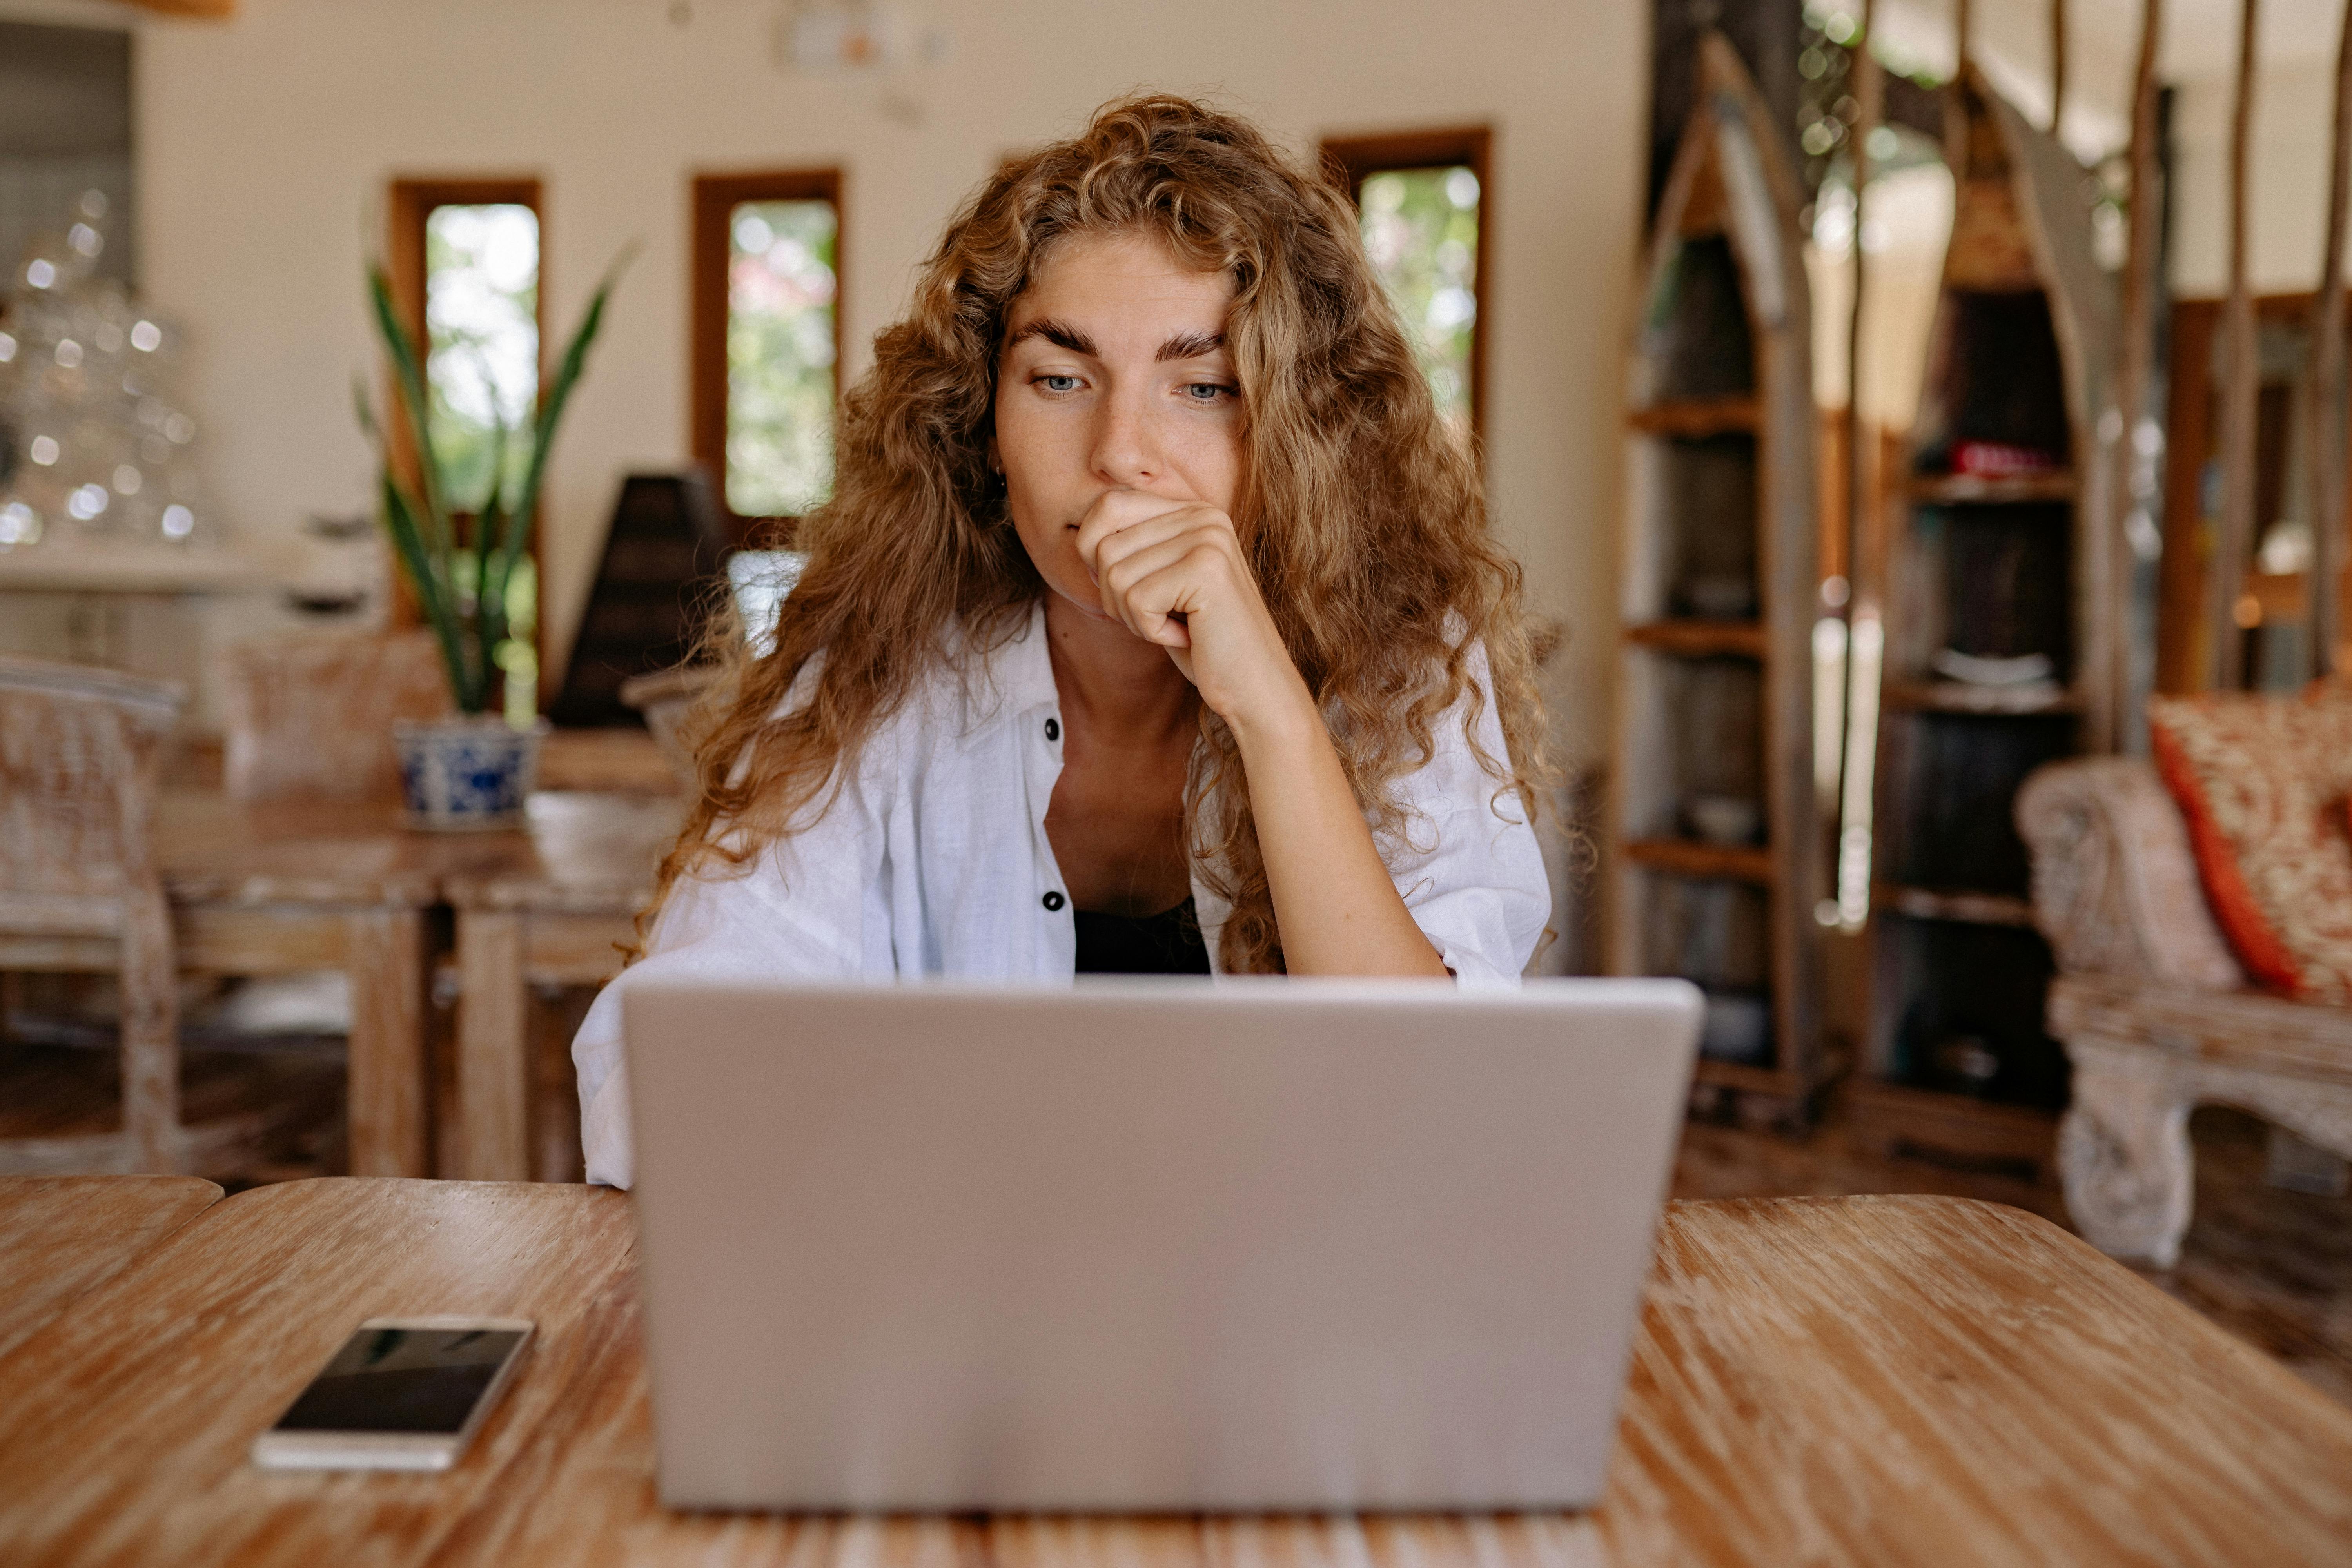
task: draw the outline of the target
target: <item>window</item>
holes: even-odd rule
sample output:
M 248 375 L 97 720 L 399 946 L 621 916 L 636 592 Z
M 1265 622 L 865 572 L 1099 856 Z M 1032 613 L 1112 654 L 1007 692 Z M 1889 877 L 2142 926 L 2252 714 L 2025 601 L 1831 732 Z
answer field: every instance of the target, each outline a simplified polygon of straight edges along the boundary
M 434 447 L 449 479 L 450 505 L 460 513 L 472 514 L 490 491 L 496 426 L 515 431 L 536 415 L 540 392 L 541 321 L 541 186 L 536 179 L 395 180 L 391 192 L 388 266 L 395 301 L 409 330 L 424 349 Z M 518 717 L 534 710 L 538 667 L 535 570 L 527 560 L 517 571 L 508 610 L 516 637 L 498 656 L 508 673 L 508 710 Z M 526 444 L 509 440 L 507 454 L 509 493 L 521 477 Z M 531 519 L 530 554 L 536 557 L 538 519 Z
M 1490 134 L 1484 127 L 1378 137 L 1327 140 L 1322 147 L 1326 168 L 1348 188 L 1359 209 L 1367 250 L 1428 379 L 1441 416 L 1458 430 L 1475 436 L 1481 426 L 1486 322 L 1484 318 L 1489 201 L 1487 174 Z
M 827 170 L 696 177 L 693 188 L 692 452 L 709 468 L 719 500 L 741 544 L 764 522 L 789 522 L 823 503 L 832 494 L 835 407 L 839 390 L 841 217 L 839 173 Z

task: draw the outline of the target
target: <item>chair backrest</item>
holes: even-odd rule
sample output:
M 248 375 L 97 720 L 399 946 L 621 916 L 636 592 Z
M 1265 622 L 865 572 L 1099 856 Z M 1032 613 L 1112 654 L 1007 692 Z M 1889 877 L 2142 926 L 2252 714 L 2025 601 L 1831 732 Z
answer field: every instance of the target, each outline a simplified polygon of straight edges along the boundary
M 152 817 L 163 752 L 185 699 L 180 687 L 104 669 L 0 657 L 0 928 L 27 934 L 99 934 L 117 928 L 123 896 L 153 886 Z
M 223 770 L 227 794 L 243 801 L 300 795 L 353 798 L 392 795 L 398 790 L 398 768 L 390 731 L 394 719 L 439 719 L 453 710 L 437 646 L 429 631 L 416 630 L 393 634 L 303 633 L 234 644 L 223 654 L 223 691 L 226 727 Z

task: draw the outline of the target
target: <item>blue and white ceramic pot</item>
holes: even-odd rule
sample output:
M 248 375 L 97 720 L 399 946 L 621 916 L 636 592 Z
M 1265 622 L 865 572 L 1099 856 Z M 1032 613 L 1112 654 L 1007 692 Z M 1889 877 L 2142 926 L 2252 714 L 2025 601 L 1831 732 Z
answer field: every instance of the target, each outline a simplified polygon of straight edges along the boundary
M 435 721 L 394 721 L 394 736 L 403 780 L 408 826 L 436 831 L 512 830 L 524 826 L 527 799 L 535 784 L 539 745 L 549 726 L 541 719 L 527 730 L 517 730 L 499 716 L 486 715 Z

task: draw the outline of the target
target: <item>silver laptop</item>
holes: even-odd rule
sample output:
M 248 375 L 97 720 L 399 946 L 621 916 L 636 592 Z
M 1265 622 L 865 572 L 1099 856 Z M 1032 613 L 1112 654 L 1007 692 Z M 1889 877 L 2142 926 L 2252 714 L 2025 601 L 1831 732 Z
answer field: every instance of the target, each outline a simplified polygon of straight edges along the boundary
M 1484 994 L 1424 983 L 1129 980 L 1057 988 L 640 984 L 625 994 L 660 1497 L 672 1508 L 894 1510 L 1482 1510 L 1585 1506 L 1598 1498 L 1702 1016 L 1699 993 L 1681 981 L 1553 981 Z

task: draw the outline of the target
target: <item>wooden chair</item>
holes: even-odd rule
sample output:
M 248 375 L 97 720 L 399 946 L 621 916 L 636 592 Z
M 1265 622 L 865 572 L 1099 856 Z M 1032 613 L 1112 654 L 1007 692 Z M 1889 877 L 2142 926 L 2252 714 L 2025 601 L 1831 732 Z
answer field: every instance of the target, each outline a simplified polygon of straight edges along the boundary
M 394 720 L 443 718 L 452 708 L 438 647 L 428 630 L 391 634 L 299 633 L 233 644 L 222 657 L 226 735 L 223 780 L 230 797 L 247 801 L 295 796 L 362 798 L 396 795 L 400 782 L 391 734 Z
M 121 1130 L 112 1133 L 0 1140 L 0 1173 L 184 1172 L 257 1131 L 240 1121 L 196 1131 L 180 1125 L 175 952 L 171 919 L 152 848 L 152 822 L 163 748 L 184 700 L 178 687 L 101 669 L 0 657 L 0 969 L 116 971 L 121 984 Z

